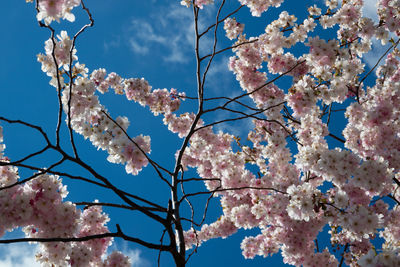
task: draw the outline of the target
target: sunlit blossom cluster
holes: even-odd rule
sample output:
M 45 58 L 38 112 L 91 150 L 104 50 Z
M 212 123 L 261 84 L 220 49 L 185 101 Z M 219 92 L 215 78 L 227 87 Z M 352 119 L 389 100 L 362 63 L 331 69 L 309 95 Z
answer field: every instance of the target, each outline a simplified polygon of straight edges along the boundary
M 289 216 L 290 217 L 296 220 L 300 220 L 309 221 L 311 217 L 315 217 L 319 214 L 314 210 L 317 205 L 317 201 L 321 192 L 313 187 L 309 182 L 298 186 L 292 185 L 288 187 L 287 192 L 289 195 L 289 203 L 286 210 Z
M 104 106 L 100 105 L 99 98 L 94 92 L 107 93 L 110 87 L 118 94 L 125 94 L 127 99 L 137 102 L 143 106 L 148 106 L 155 115 L 165 114 L 165 123 L 171 127 L 183 119 L 177 120 L 171 120 L 172 113 L 178 109 L 180 104 L 180 98 L 185 94 L 180 94 L 174 89 L 159 89 L 153 90 L 146 80 L 137 78 L 124 79 L 112 71 L 109 75 L 103 68 L 93 71 L 89 77 L 88 70 L 84 65 L 77 62 L 76 49 L 73 48 L 72 63 L 69 56 L 72 42 L 64 30 L 56 41 L 54 49 L 52 40 L 45 41 L 46 55 L 38 54 L 38 61 L 42 63 L 42 69 L 51 79 L 50 84 L 62 90 L 62 99 L 65 113 L 70 115 L 72 128 L 89 140 L 99 149 L 106 150 L 109 154 L 107 159 L 111 162 L 125 164 L 126 171 L 135 175 L 149 162 L 145 154 L 150 153 L 150 137 L 141 135 L 132 138 L 127 135 L 127 129 L 130 121 L 125 117 L 111 118 Z M 76 78 L 72 86 L 65 84 L 63 79 L 71 68 Z M 54 63 L 53 50 L 57 64 Z
M 58 176 L 45 174 L 38 174 L 35 178 L 23 184 L 0 190 L 0 211 L 2 215 L 0 219 L 0 236 L 4 235 L 5 231 L 11 231 L 17 227 L 22 227 L 27 237 L 40 238 L 68 238 L 107 233 L 109 229 L 105 226 L 109 219 L 103 212 L 100 206 L 93 206 L 82 212 L 71 202 L 62 200 L 68 195 L 67 189 Z M 111 264 L 117 261 L 123 266 L 130 266 L 130 260 L 116 252 L 112 254 L 103 262 L 103 258 L 112 241 L 109 237 L 85 242 L 49 242 L 40 244 L 40 249 L 36 256 L 38 262 L 45 266 L 117 266 Z M 0 166 L 0 187 L 14 185 L 19 179 L 17 167 L 7 166 Z M 7 158 L 1 156 L 1 162 L 10 162 Z
M 400 262 L 400 258 L 399 254 L 395 251 L 387 250 L 385 250 L 378 254 L 373 250 L 369 250 L 367 254 L 363 255 L 358 262 L 360 266 L 370 267 L 381 266 L 396 266 Z
M 239 0 L 240 3 L 249 7 L 252 15 L 255 16 L 260 17 L 263 12 L 267 11 L 269 7 L 273 6 L 274 7 L 279 7 L 283 1 L 284 0 Z
M 238 35 L 242 34 L 244 27 L 244 25 L 237 22 L 235 18 L 227 18 L 224 22 L 224 29 L 226 32 L 226 36 L 231 40 L 235 39 Z
M 74 7 L 79 6 L 81 2 L 80 0 L 37 0 L 38 6 L 39 11 L 37 15 L 37 20 L 40 21 L 44 20 L 45 24 L 49 24 L 54 20 L 59 22 L 60 19 L 65 19 L 71 22 L 75 21 L 75 16 L 71 11 Z M 33 2 L 33 0 L 26 0 L 26 2 Z
M 204 5 L 208 5 L 214 3 L 214 0 L 195 0 L 194 2 L 195 6 L 200 7 L 198 8 L 202 9 Z M 192 4 L 193 1 L 191 0 L 182 0 L 181 3 L 181 5 L 188 7 Z

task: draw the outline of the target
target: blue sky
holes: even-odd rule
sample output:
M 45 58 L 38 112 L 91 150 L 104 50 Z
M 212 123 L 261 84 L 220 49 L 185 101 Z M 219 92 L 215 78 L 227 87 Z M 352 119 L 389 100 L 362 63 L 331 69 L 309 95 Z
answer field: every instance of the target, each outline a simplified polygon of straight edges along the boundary
M 174 88 L 194 96 L 196 91 L 191 10 L 179 5 L 180 1 L 154 0 L 150 1 L 102 0 L 86 0 L 86 4 L 93 14 L 95 26 L 84 33 L 77 42 L 79 62 L 86 64 L 90 71 L 103 67 L 109 72 L 113 71 L 125 78 L 134 77 L 145 77 L 154 88 Z M 0 25 L 2 36 L 0 49 L 3 53 L 0 63 L 0 115 L 13 119 L 20 119 L 41 126 L 52 136 L 55 129 L 58 107 L 55 88 L 50 86 L 48 77 L 41 70 L 35 56 L 44 51 L 44 41 L 49 38 L 49 32 L 38 27 L 33 6 L 22 0 L 3 2 L 3 21 Z M 114 117 L 121 115 L 129 117 L 131 124 L 128 132 L 133 136 L 140 134 L 150 135 L 152 139 L 152 158 L 165 166 L 173 168 L 175 151 L 180 147 L 181 139 L 166 130 L 161 117 L 154 117 L 147 109 L 110 93 L 99 98 Z M 137 176 L 126 175 L 123 166 L 108 163 L 104 152 L 98 151 L 80 137 L 76 137 L 81 157 L 122 188 L 150 199 L 155 199 L 164 206 L 170 195 L 168 189 L 159 182 L 151 168 L 147 168 Z M 258 233 L 241 231 L 232 238 L 212 240 L 203 244 L 189 262 L 189 266 L 257 266 L 268 264 L 272 266 L 284 266 L 280 255 L 265 259 L 259 256 L 253 260 L 245 260 L 241 254 L 240 243 L 244 236 Z M 112 230 L 117 222 L 128 233 L 156 242 L 160 237 L 161 229 L 153 222 L 136 213 L 104 209 L 112 217 L 109 225 Z M 25 128 L 3 124 L 7 155 L 12 159 L 17 159 L 41 147 L 43 143 L 37 134 Z M 207 96 L 231 96 L 241 90 L 232 73 L 227 70 L 226 64 L 231 53 L 227 52 L 216 58 L 207 85 Z M 298 8 L 301 2 L 289 0 L 279 10 L 271 9 L 267 16 L 259 18 L 250 18 L 248 8 L 242 9 L 238 16 L 246 23 L 245 30 L 248 36 L 259 34 L 269 21 L 274 20 L 282 10 L 287 9 L 302 19 L 307 15 L 305 9 Z M 114 197 L 108 192 L 63 179 L 70 192 L 67 200 L 76 201 L 114 201 Z M 112 247 L 127 252 L 138 266 L 156 266 L 157 252 L 117 240 Z M 26 262 L 18 265 L 16 259 L 25 260 L 34 254 L 33 249 L 14 245 L 0 248 L 0 266 L 28 266 Z M 64 28 L 70 33 L 77 31 L 88 19 L 76 8 L 77 21 L 72 24 L 67 22 L 53 23 L 58 32 Z M 216 130 L 226 130 L 236 135 L 243 135 L 250 126 L 249 121 L 218 126 Z M 215 7 L 205 7 L 200 25 L 207 25 L 214 22 Z M 221 213 L 218 201 L 214 199 L 208 222 L 215 220 Z M 54 155 L 48 154 L 31 162 L 46 167 Z M 202 53 L 210 52 L 211 36 L 205 38 L 202 48 Z M 87 174 L 74 166 L 66 164 L 63 168 L 75 174 Z M 230 41 L 221 34 L 219 48 L 229 46 Z M 163 266 L 173 266 L 171 258 L 165 254 L 162 258 Z M 238 2 L 230 0 L 225 13 L 238 6 Z M 194 105 L 187 100 L 182 110 L 194 109 Z M 370 65 L 377 56 L 373 52 L 366 60 Z M 370 4 L 365 14 L 374 13 L 374 6 Z M 196 203 L 200 207 L 205 199 L 200 199 Z M 26 171 L 20 170 L 21 176 L 30 174 Z M 197 189 L 204 189 L 204 185 L 196 184 Z M 23 256 L 18 251 L 24 251 Z

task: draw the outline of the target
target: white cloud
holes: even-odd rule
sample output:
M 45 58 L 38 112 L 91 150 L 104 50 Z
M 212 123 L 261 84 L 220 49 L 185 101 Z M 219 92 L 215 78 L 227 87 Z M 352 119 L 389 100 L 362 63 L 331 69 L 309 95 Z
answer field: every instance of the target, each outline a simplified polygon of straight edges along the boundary
M 148 54 L 150 50 L 159 51 L 163 53 L 162 59 L 166 62 L 173 63 L 183 63 L 188 62 L 193 55 L 193 51 L 195 42 L 193 16 L 191 10 L 175 3 L 163 9 L 154 9 L 154 13 L 150 15 L 150 20 L 146 19 L 133 19 L 129 28 L 128 34 L 130 35 L 128 39 L 129 44 L 133 52 L 141 55 Z M 208 52 L 212 46 L 213 40 L 207 36 L 202 36 L 200 43 L 200 52 L 204 54 Z M 202 17 L 211 24 L 213 20 L 206 20 L 210 12 L 205 12 Z M 204 24 L 202 19 L 199 23 L 199 28 L 205 28 Z M 165 10 L 169 10 L 169 12 L 165 14 Z
M 39 263 L 35 261 L 35 254 L 37 249 L 37 245 L 32 245 L 25 243 L 16 243 L 12 244 L 2 244 L 0 247 L 0 267 L 40 267 Z
M 222 131 L 222 132 L 231 134 L 235 136 L 239 136 L 241 138 L 245 140 L 247 136 L 247 135 L 254 127 L 251 117 L 250 119 L 246 119 L 240 120 L 234 122 L 217 124 L 215 128 L 214 132 L 217 132 Z
M 238 136 L 243 139 L 246 139 L 248 134 L 254 127 L 253 120 L 255 119 L 250 117 L 233 121 L 225 122 L 218 124 L 214 125 L 214 132 L 222 131 L 233 135 Z M 222 111 L 213 114 L 211 118 L 212 122 L 205 119 L 206 123 L 209 123 L 221 121 L 227 119 L 242 117 L 244 116 L 243 114 L 235 113 L 228 111 Z M 231 103 L 226 107 L 233 110 L 240 111 L 246 114 L 250 114 L 254 112 L 246 108 L 239 104 L 235 103 Z M 238 96 L 242 92 L 237 90 L 235 91 L 227 92 L 220 94 L 232 99 Z M 255 106 L 253 101 L 247 96 L 244 97 L 237 100 L 249 106 Z M 221 103 L 215 103 L 216 105 L 220 105 L 226 102 L 224 99 Z M 264 117 L 260 113 L 257 117 Z M 218 79 L 219 75 L 214 79 Z
M 151 42 L 154 42 L 163 44 L 167 43 L 167 39 L 161 34 L 160 33 L 156 34 L 154 30 L 152 25 L 145 21 L 136 19 L 133 19 L 131 23 L 131 28 L 134 33 L 134 35 L 141 39 Z
M 126 255 L 130 257 L 132 263 L 132 267 L 143 267 L 150 266 L 150 264 L 148 261 L 141 257 L 141 250 L 137 249 L 129 250 L 128 248 L 127 250 L 123 250 L 124 255 Z
M 364 5 L 362 10 L 363 14 L 363 16 L 371 18 L 376 23 L 378 23 L 379 19 L 377 13 L 377 9 L 376 5 L 377 1 L 375 0 L 364 0 Z
M 130 46 L 133 51 L 138 54 L 143 55 L 147 54 L 149 50 L 147 46 L 143 45 L 141 45 L 136 41 L 132 38 L 130 39 L 129 40 Z
M 234 78 L 233 73 L 228 69 L 229 57 L 225 56 L 226 57 L 220 57 L 220 59 L 216 61 L 216 58 L 214 58 L 213 62 L 212 62 L 209 70 L 208 73 L 209 76 L 214 76 L 229 75 L 229 79 L 230 79 Z
M 118 36 L 116 37 L 110 41 L 104 42 L 104 49 L 107 53 L 108 52 L 110 48 L 116 48 L 120 46 L 121 40 L 121 38 L 122 37 Z
M 363 59 L 369 68 L 371 68 L 377 63 L 379 59 L 386 51 L 390 45 L 390 44 L 383 46 L 380 41 L 373 37 L 372 42 L 372 47 L 371 51 L 364 55 Z M 364 5 L 362 10 L 363 14 L 363 16 L 370 18 L 377 24 L 379 22 L 379 18 L 377 12 L 377 1 L 375 0 L 364 0 Z M 390 38 L 396 36 L 392 33 L 390 33 Z M 380 65 L 384 63 L 384 60 L 380 60 L 382 61 L 378 64 Z
M 390 45 L 391 44 L 388 44 L 384 46 L 382 46 L 381 41 L 376 39 L 373 39 L 372 42 L 372 47 L 371 51 L 364 55 L 363 59 L 369 68 L 371 68 L 377 63 L 379 59 L 386 51 Z M 383 58 L 380 63 L 379 61 L 379 65 L 383 64 L 385 61 Z
M 184 63 L 188 61 L 187 55 L 179 46 L 179 41 L 177 40 L 174 41 L 176 42 L 171 42 L 170 50 L 170 54 L 166 56 L 163 57 L 163 58 L 166 62 L 179 63 Z
M 213 91 L 220 96 L 224 96 L 228 95 L 232 93 L 232 88 L 239 88 L 239 83 L 236 80 L 235 76 L 232 71 L 229 70 L 228 66 L 229 60 L 229 56 L 219 56 L 215 57 L 211 65 L 207 74 L 206 83 L 206 88 L 210 88 Z M 242 91 L 239 89 L 238 94 Z M 237 95 L 233 96 L 234 97 Z

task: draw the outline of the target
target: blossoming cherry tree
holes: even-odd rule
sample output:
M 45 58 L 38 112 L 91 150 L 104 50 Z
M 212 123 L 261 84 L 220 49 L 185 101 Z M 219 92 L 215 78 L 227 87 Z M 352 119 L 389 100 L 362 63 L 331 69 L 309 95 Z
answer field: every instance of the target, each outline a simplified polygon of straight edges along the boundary
M 363 16 L 364 0 L 329 0 L 305 8 L 303 21 L 284 10 L 266 26 L 261 34 L 249 38 L 239 15 L 247 6 L 252 16 L 260 17 L 271 8 L 280 8 L 284 0 L 240 0 L 236 9 L 225 12 L 226 0 L 184 0 L 179 3 L 193 10 L 197 90 L 187 94 L 176 89 L 155 89 L 143 78 L 126 78 L 102 68 L 91 71 L 78 61 L 76 40 L 95 21 L 82 0 L 36 0 L 35 5 L 39 26 L 48 29 L 52 36 L 45 42 L 44 53 L 38 55 L 42 70 L 56 89 L 59 108 L 55 141 L 37 125 L 0 116 L 2 124 L 20 124 L 38 131 L 46 142 L 45 148 L 18 160 L 9 159 L 5 154 L 5 144 L 0 145 L 0 234 L 22 226 L 27 238 L 19 239 L 1 239 L 0 243 L 36 241 L 41 244 L 36 258 L 44 266 L 130 266 L 130 259 L 118 251 L 105 256 L 113 238 L 120 238 L 160 252 L 169 252 L 177 266 L 185 266 L 191 256 L 203 242 L 217 237 L 228 238 L 240 229 L 259 229 L 259 235 L 245 237 L 240 245 L 244 258 L 265 257 L 281 252 L 285 264 L 299 266 L 400 266 L 400 230 L 399 192 L 400 150 L 400 52 L 397 47 L 400 39 L 400 4 L 398 0 L 379 0 L 376 5 L 379 21 Z M 114 117 L 100 101 L 99 96 L 111 92 L 148 108 L 156 116 L 160 116 L 168 129 L 182 140 L 177 146 L 174 166 L 165 167 L 151 158 L 151 137 L 146 135 L 128 136 L 129 119 L 124 116 Z M 165 206 L 118 188 L 111 179 L 101 175 L 80 157 L 75 133 L 90 141 L 96 148 L 106 151 L 110 162 L 124 165 L 127 174 L 138 176 L 144 167 L 153 168 L 161 183 L 168 186 L 171 194 Z M 106 225 L 110 218 L 102 210 L 102 206 L 138 211 L 161 225 L 164 230 L 159 244 L 128 235 L 117 223 L 117 231 L 111 232 Z M 84 210 L 77 209 L 77 203 L 63 200 L 68 193 L 60 178 L 80 180 L 112 191 L 123 204 L 87 202 Z M 229 97 L 210 97 L 211 88 L 206 83 L 208 72 L 217 56 L 233 51 L 227 67 L 235 76 L 243 91 Z M 90 20 L 73 36 L 64 31 L 57 32 L 51 25 L 62 20 L 75 21 L 73 10 L 80 6 Z M 217 125 L 251 119 L 252 125 L 245 141 L 227 132 L 217 131 Z M 26 165 L 25 161 L 50 150 L 57 152 L 62 159 L 45 168 Z M 71 162 L 85 169 L 93 176 L 89 179 L 54 170 L 65 162 Z M 209 200 L 217 197 L 223 207 L 221 216 L 217 221 L 205 223 Z M 375 39 L 388 46 L 372 66 L 366 65 L 364 58 L 371 50 Z M 347 121 L 341 136 L 332 132 L 335 107 L 342 107 Z M 203 219 L 197 223 L 193 215 L 197 209 L 190 201 L 200 195 L 208 196 Z M 212 5 L 216 5 L 216 20 L 200 31 L 199 19 L 205 9 L 212 10 Z M 64 117 L 72 154 L 63 149 L 61 124 Z M 199 44 L 208 33 L 214 41 L 209 54 L 203 54 Z M 203 181 L 207 191 L 185 192 L 184 185 Z M 217 44 L 221 27 L 232 45 L 221 50 Z M 195 112 L 183 112 L 180 108 L 183 100 L 194 102 Z M 323 230 L 328 231 L 332 247 L 318 241 Z M 36 171 L 28 178 L 19 178 L 18 167 Z M 193 214 L 188 217 L 183 208 L 187 203 Z M 198 176 L 189 178 L 183 174 L 194 170 Z M 224 110 L 226 117 L 210 116 Z M 325 32 L 335 34 L 324 40 Z M 0 141 L 3 142 L 3 128 L 0 128 Z M 280 83 L 282 76 L 291 82 Z

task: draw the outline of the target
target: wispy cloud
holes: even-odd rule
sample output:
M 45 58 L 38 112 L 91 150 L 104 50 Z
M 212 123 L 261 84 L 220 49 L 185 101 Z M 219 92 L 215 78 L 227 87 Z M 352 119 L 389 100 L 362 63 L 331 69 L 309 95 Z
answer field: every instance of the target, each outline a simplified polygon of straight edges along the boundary
M 236 122 L 216 124 L 214 132 L 218 132 L 221 131 L 225 133 L 227 133 L 246 139 L 247 135 L 254 127 L 253 122 L 252 124 L 252 119 L 245 119 L 241 120 L 234 121 Z M 221 120 L 225 118 L 226 117 L 218 116 L 222 119 Z
M 37 245 L 31 245 L 24 243 L 25 244 L 18 243 L 13 244 L 7 244 L 0 246 L 0 267 L 40 267 L 39 263 L 35 261 L 35 256 Z
M 377 13 L 377 9 L 376 5 L 377 1 L 375 0 L 364 0 L 364 5 L 362 10 L 363 14 L 363 16 L 371 18 L 376 24 L 379 20 Z
M 190 9 L 179 5 L 174 4 L 162 9 L 154 9 L 154 13 L 150 14 L 150 19 L 142 19 L 138 18 L 132 19 L 128 32 L 128 42 L 133 52 L 140 55 L 148 54 L 152 51 L 163 53 L 162 60 L 171 63 L 186 63 L 193 54 L 193 50 L 195 42 L 193 16 Z M 201 53 L 206 49 L 211 47 L 212 41 L 208 36 L 204 36 L 201 40 Z M 199 21 L 199 27 L 204 28 L 203 22 Z M 166 15 L 165 10 L 170 10 Z M 209 16 L 207 12 L 204 16 Z
M 148 42 L 152 42 L 164 44 L 167 43 L 167 40 L 165 36 L 164 36 L 160 33 L 155 33 L 155 28 L 154 30 L 153 25 L 146 21 L 135 19 L 134 18 L 131 22 L 131 29 L 134 33 L 137 38 Z
M 117 48 L 119 47 L 121 42 L 121 37 L 119 36 L 117 36 L 115 37 L 109 41 L 104 41 L 104 49 L 107 53 L 111 48 Z
M 388 44 L 384 46 L 382 46 L 381 41 L 376 39 L 373 39 L 372 42 L 372 47 L 371 51 L 364 55 L 363 59 L 369 68 L 371 68 L 377 63 L 379 59 L 386 51 L 389 48 L 390 44 Z M 381 65 L 386 61 L 382 60 L 379 63 L 379 65 Z
M 214 59 L 210 66 L 209 70 L 207 74 L 206 85 L 207 88 L 211 88 L 217 96 L 224 96 L 229 95 L 233 92 L 232 88 L 239 88 L 239 84 L 236 79 L 232 71 L 229 70 L 228 66 L 229 60 L 229 56 L 219 56 L 214 58 Z M 241 91 L 238 92 L 241 93 Z
M 219 59 L 213 61 L 211 66 L 208 72 L 208 75 L 213 77 L 218 76 L 225 75 L 229 75 L 229 79 L 231 79 L 234 77 L 232 72 L 228 69 L 229 57 L 225 56 L 226 57 L 219 57 Z
M 148 53 L 149 51 L 149 49 L 146 45 L 142 45 L 138 43 L 135 39 L 131 38 L 130 37 L 129 42 L 131 48 L 134 52 L 135 53 L 140 55 L 144 55 Z
M 363 59 L 369 68 L 371 68 L 378 62 L 379 58 L 383 55 L 390 45 L 382 46 L 381 41 L 376 39 L 377 38 L 373 38 L 372 41 L 372 47 L 371 51 L 364 56 Z M 377 12 L 377 1 L 375 0 L 364 0 L 364 5 L 362 11 L 364 16 L 372 19 L 375 23 L 376 25 L 379 21 L 379 18 Z M 390 37 L 394 37 L 394 33 L 390 33 Z M 380 65 L 384 63 L 384 59 L 378 64 Z
M 137 249 L 130 250 L 128 249 L 129 250 L 124 250 L 123 253 L 128 256 L 131 260 L 132 263 L 132 267 L 149 267 L 151 266 L 150 262 L 145 259 L 141 256 L 141 250 Z

